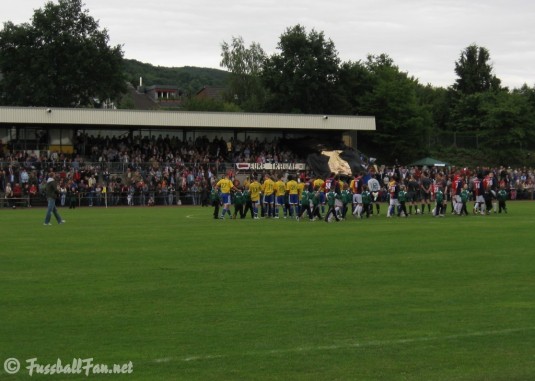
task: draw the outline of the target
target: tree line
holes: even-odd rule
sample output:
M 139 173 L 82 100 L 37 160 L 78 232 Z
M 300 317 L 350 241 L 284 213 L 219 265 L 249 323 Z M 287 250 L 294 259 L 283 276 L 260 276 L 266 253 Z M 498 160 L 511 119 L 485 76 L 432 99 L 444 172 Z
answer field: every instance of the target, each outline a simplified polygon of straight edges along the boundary
M 237 102 L 244 111 L 360 115 L 372 115 L 376 117 L 377 131 L 359 133 L 359 144 L 365 152 L 389 163 L 407 163 L 426 155 L 436 155 L 449 162 L 470 165 L 485 163 L 489 165 L 521 165 L 532 164 L 531 151 L 535 149 L 535 88 L 525 84 L 519 89 L 507 89 L 493 72 L 489 50 L 474 44 L 464 48 L 455 64 L 456 82 L 447 88 L 421 84 L 417 79 L 402 71 L 387 54 L 369 55 L 365 60 L 341 62 L 333 42 L 321 32 L 306 30 L 301 24 L 286 29 L 280 37 L 276 53 L 268 57 L 256 42 L 246 47 L 242 37 L 233 37 L 231 42 L 222 44 L 222 66 L 228 68 L 230 75 L 228 102 Z
M 225 97 L 219 101 L 199 101 L 190 96 L 184 107 L 189 110 L 200 110 L 349 115 L 373 115 L 376 119 L 377 131 L 358 133 L 359 149 L 388 163 L 407 163 L 426 155 L 435 155 L 448 162 L 471 165 L 479 164 L 533 165 L 531 153 L 535 148 L 535 88 L 526 84 L 517 90 L 504 87 L 493 72 L 489 50 L 474 44 L 463 49 L 455 64 L 456 82 L 446 88 L 420 84 L 417 79 L 402 71 L 387 54 L 371 55 L 362 60 L 341 62 L 334 42 L 318 31 L 297 25 L 285 29 L 279 38 L 276 54 L 267 55 L 259 44 L 253 42 L 248 47 L 241 36 L 221 44 L 221 66 L 228 71 Z M 82 0 L 58 0 L 57 4 L 48 1 L 42 9 L 35 10 L 31 22 L 17 25 L 7 21 L 0 33 L 0 105 L 24 106 L 99 107 L 108 100 L 117 101 L 126 92 L 126 81 L 136 82 L 139 78 L 134 73 L 142 63 L 124 60 L 122 46 L 109 46 L 109 36 L 83 7 Z M 201 79 L 195 77 L 194 70 L 181 73 L 181 81 L 193 83 L 214 79 L 218 85 L 223 79 L 205 71 Z M 184 89 L 186 96 L 195 94 L 192 87 Z

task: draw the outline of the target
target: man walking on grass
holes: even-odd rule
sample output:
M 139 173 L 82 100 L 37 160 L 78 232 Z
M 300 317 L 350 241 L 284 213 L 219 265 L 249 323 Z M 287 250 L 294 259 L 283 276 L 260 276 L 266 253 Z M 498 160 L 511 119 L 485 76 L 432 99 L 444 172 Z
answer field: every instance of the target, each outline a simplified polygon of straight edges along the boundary
M 55 175 L 52 171 L 49 175 L 45 189 L 45 194 L 47 199 L 48 205 L 47 212 L 45 218 L 44 225 L 52 225 L 50 222 L 52 213 L 54 215 L 58 223 L 59 224 L 64 224 L 66 221 L 62 219 L 57 210 L 56 205 L 56 199 L 58 195 L 58 186 L 55 179 Z

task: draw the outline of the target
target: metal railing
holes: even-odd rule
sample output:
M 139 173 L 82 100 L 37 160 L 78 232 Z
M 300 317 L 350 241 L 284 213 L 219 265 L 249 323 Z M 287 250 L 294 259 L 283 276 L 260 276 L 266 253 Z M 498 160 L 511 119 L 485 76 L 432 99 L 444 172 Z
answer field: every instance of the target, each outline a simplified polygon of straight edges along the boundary
M 0 161 L 0 169 L 6 170 L 10 167 L 19 170 L 25 168 L 28 172 L 37 171 L 47 171 L 52 170 L 56 172 L 69 172 L 75 170 L 97 170 L 99 174 L 105 171 L 115 174 L 126 174 L 130 168 L 131 171 L 139 171 L 162 170 L 167 167 L 177 170 L 189 169 L 190 170 L 215 170 L 216 174 L 222 173 L 235 167 L 233 163 L 219 162 L 175 162 L 171 161 L 153 162 L 104 162 L 74 161 L 48 160 L 46 161 Z
M 188 192 L 173 192 L 172 194 L 160 195 L 149 192 L 143 195 L 139 194 L 104 194 L 78 193 L 74 195 L 60 195 L 55 202 L 58 207 L 74 208 L 79 207 L 104 207 L 127 206 L 176 206 L 187 205 L 200 206 L 209 204 L 207 193 L 186 191 Z M 13 198 L 7 198 L 0 192 L 0 208 L 35 207 L 42 207 L 47 205 L 47 201 L 44 195 L 40 194 L 34 197 L 25 196 Z

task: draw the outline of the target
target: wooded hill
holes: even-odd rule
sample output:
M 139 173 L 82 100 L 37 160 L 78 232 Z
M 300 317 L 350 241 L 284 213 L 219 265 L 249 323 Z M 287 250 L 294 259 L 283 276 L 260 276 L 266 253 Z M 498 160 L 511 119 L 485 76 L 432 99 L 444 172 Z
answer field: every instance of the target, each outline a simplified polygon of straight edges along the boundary
M 125 74 L 128 80 L 133 86 L 138 87 L 140 77 L 143 77 L 143 86 L 160 85 L 175 85 L 186 94 L 194 94 L 205 86 L 224 87 L 229 73 L 223 70 L 208 68 L 192 67 L 188 66 L 184 67 L 170 67 L 154 66 L 150 64 L 131 59 L 124 59 Z

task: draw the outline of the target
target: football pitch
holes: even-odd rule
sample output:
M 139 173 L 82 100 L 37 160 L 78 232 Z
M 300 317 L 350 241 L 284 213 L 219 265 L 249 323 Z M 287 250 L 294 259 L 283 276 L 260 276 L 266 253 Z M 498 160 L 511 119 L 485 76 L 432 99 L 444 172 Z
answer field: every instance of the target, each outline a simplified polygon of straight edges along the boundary
M 87 379 L 164 380 L 414 380 L 515 381 L 535 379 L 535 202 L 508 202 L 509 214 L 479 216 L 434 218 L 428 215 L 386 219 L 384 203 L 379 217 L 333 223 L 287 220 L 213 220 L 211 208 L 189 207 L 59 209 L 67 224 L 43 227 L 44 209 L 0 210 L 1 241 L 0 262 L 0 380 L 76 380 Z M 81 374 L 39 375 L 29 375 L 29 359 L 38 364 L 67 364 L 92 358 L 93 364 L 132 364 L 128 374 Z M 14 358 L 21 364 L 16 373 Z

